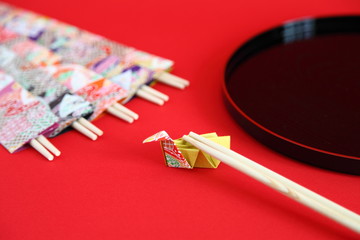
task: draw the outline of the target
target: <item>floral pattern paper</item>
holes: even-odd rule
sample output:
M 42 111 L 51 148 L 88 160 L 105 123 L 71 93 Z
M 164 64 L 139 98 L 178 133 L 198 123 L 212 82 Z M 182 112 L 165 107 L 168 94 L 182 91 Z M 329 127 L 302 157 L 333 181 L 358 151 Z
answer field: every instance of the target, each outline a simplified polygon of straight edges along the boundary
M 104 111 L 113 104 L 127 96 L 127 91 L 98 74 L 90 70 L 78 65 L 68 64 L 63 64 L 61 65 L 57 65 L 49 66 L 45 68 L 47 72 L 53 76 L 57 81 L 61 83 L 68 88 L 72 92 L 82 97 L 93 105 L 95 109 L 90 119 L 91 120 L 96 118 Z
M 49 64 L 47 57 L 59 59 L 58 61 L 63 62 L 62 58 L 43 47 L 25 37 L 23 37 L 4 28 L 0 33 L 0 41 L 10 50 L 16 53 L 19 57 L 23 57 L 29 62 L 28 67 L 20 66 L 28 70 L 25 72 L 30 74 L 36 71 L 42 75 L 35 78 L 39 79 L 38 83 L 43 85 L 46 89 L 51 89 L 51 85 L 59 86 L 59 88 L 52 87 L 53 90 L 57 89 L 64 92 L 64 89 L 68 89 L 71 93 L 75 94 L 80 96 L 93 105 L 94 110 L 89 119 L 92 120 L 97 117 L 111 105 L 127 96 L 127 91 L 119 86 L 93 71 L 77 64 Z M 75 100 L 75 95 L 70 98 L 69 94 L 66 95 L 62 94 L 58 95 L 62 98 L 66 96 L 67 100 Z M 41 54 L 37 54 L 37 58 L 32 57 L 36 52 L 37 49 L 41 49 Z M 31 48 L 23 47 L 17 47 L 20 46 L 34 46 L 34 51 L 31 51 Z M 38 68 L 34 70 L 34 66 L 43 66 L 46 68 Z M 74 103 L 77 103 L 81 100 L 79 99 Z M 63 86 L 61 89 L 58 83 Z M 41 62 L 37 61 L 40 57 Z M 28 85 L 30 83 L 24 83 Z
M 21 148 L 25 144 L 34 138 L 45 132 L 49 129 L 54 127 L 59 119 L 51 112 L 47 105 L 40 102 L 36 98 L 14 81 L 13 77 L 0 71 L 0 142 L 8 151 L 12 153 Z
M 23 36 L 28 37 L 61 56 L 64 63 L 77 64 L 87 67 L 110 79 L 116 75 L 120 75 L 125 71 L 134 66 L 138 69 L 144 68 L 140 72 L 147 71 L 149 77 L 145 79 L 137 74 L 133 74 L 132 81 L 131 89 L 128 89 L 128 96 L 124 102 L 128 101 L 135 95 L 136 91 L 141 85 L 150 83 L 155 71 L 167 71 L 171 69 L 173 65 L 173 61 L 150 54 L 112 41 L 100 36 L 64 23 L 24 10 L 8 7 L 13 10 L 7 10 L 0 18 L 4 19 L 3 24 L 5 28 L 10 29 Z M 138 75 L 140 79 L 133 79 Z
M 0 70 L 13 76 L 15 80 L 34 95 L 36 96 L 50 107 L 52 112 L 59 118 L 58 127 L 50 136 L 54 136 L 61 132 L 73 122 L 81 117 L 85 117 L 91 114 L 93 108 L 89 102 L 85 101 L 82 97 L 72 94 L 66 87 L 59 83 L 48 73 L 42 68 L 25 60 L 13 51 L 4 46 L 0 46 Z

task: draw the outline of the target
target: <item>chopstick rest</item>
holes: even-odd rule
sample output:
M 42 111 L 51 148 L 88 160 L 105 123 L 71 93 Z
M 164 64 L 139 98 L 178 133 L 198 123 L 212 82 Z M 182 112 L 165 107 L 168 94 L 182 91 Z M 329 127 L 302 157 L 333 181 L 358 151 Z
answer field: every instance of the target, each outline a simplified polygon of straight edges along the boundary
M 144 140 L 143 143 L 147 143 L 152 142 L 159 141 L 163 154 L 164 154 L 165 164 L 170 167 L 191 169 L 194 168 L 216 168 L 220 165 L 220 161 L 208 154 L 194 147 L 182 139 L 178 139 L 174 140 L 164 131 L 160 131 Z M 230 148 L 230 136 L 219 136 L 215 133 L 209 133 L 207 134 L 203 134 L 202 136 L 223 146 L 226 148 Z
M 183 139 L 202 151 L 214 157 L 224 163 L 243 173 L 276 190 L 288 197 L 308 207 L 346 227 L 360 234 L 360 216 L 357 214 L 306 188 L 288 179 L 237 153 L 220 145 L 208 140 L 205 138 L 191 131 L 188 136 L 183 136 Z

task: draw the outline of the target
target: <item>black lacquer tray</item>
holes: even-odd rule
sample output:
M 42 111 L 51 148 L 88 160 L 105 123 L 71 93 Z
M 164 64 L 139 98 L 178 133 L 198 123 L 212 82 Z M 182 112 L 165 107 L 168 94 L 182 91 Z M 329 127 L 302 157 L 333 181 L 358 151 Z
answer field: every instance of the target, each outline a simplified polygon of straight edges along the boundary
M 323 18 L 313 18 L 291 21 L 258 35 L 241 46 L 234 54 L 229 61 L 226 68 L 224 89 L 228 108 L 239 124 L 250 134 L 258 140 L 273 149 L 290 157 L 316 166 L 341 172 L 360 175 L 360 16 L 338 16 Z

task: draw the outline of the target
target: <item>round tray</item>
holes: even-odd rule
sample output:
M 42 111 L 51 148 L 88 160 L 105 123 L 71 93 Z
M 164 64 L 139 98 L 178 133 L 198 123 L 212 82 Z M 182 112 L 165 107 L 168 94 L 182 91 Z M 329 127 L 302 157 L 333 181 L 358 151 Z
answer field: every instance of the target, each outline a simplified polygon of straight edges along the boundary
M 248 41 L 236 51 L 229 61 L 226 68 L 224 89 L 226 102 L 230 111 L 240 125 L 250 134 L 258 140 L 273 149 L 295 159 L 324 168 L 341 172 L 360 175 L 360 16 L 342 16 L 344 17 L 310 18 L 287 22 L 283 25 L 272 29 L 261 34 Z

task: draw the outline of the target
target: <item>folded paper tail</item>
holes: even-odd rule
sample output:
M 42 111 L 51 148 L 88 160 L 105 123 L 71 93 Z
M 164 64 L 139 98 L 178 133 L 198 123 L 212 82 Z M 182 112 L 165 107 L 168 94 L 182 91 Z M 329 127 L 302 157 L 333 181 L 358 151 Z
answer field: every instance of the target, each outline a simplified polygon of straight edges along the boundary
M 143 141 L 143 143 L 147 143 L 157 141 L 168 140 L 172 140 L 169 135 L 168 135 L 166 131 L 161 131 L 147 138 Z

